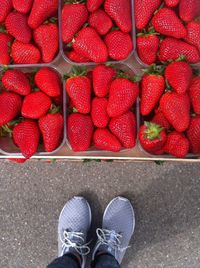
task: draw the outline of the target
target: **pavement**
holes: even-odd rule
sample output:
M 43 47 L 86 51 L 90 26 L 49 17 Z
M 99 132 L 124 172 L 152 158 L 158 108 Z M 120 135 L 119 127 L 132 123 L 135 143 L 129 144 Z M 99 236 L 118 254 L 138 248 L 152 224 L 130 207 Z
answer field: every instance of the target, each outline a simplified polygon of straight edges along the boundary
M 82 195 L 86 197 L 92 206 L 93 216 L 93 226 L 91 234 L 95 235 L 95 226 L 100 226 L 102 213 L 107 203 L 114 197 L 118 195 L 126 196 L 132 201 L 136 214 L 136 225 L 135 234 L 123 262 L 122 268 L 200 268 L 200 164 L 178 164 L 166 163 L 159 165 L 152 163 L 111 163 L 103 162 L 99 163 L 93 162 L 86 163 L 76 162 L 61 162 L 49 164 L 41 162 L 31 162 L 21 165 L 0 161 L 0 268 L 44 268 L 57 254 L 57 221 L 60 211 L 67 200 L 74 195 Z

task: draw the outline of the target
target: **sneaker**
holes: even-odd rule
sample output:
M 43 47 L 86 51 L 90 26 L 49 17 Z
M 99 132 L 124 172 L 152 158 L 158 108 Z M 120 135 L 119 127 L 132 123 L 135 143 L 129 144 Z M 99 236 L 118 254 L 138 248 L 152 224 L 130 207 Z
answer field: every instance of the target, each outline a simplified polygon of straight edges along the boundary
M 103 221 L 102 228 L 98 228 L 96 231 L 98 239 L 95 247 L 93 253 L 92 259 L 94 260 L 96 254 L 100 253 L 104 253 L 108 254 L 113 255 L 120 265 L 127 249 L 135 228 L 135 216 L 133 208 L 129 200 L 125 198 L 121 197 L 116 197 L 110 202 L 105 210 L 103 217 Z
M 90 249 L 86 243 L 87 238 L 87 234 L 90 228 L 91 224 L 91 209 L 86 199 L 82 197 L 78 196 L 74 197 L 66 203 L 61 212 L 59 217 L 58 230 L 58 256 L 60 257 L 68 253 L 79 255 L 81 260 L 81 267 L 84 268 L 86 261 L 86 255 L 90 253 Z

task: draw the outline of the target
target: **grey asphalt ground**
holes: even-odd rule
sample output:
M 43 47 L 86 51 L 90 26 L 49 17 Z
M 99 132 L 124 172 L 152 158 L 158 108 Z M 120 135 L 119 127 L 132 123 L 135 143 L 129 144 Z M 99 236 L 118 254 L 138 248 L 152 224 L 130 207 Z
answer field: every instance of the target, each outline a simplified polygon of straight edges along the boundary
M 107 203 L 115 196 L 122 195 L 130 198 L 135 207 L 136 217 L 136 225 L 135 236 L 131 242 L 131 246 L 125 257 L 122 268 L 200 268 L 200 164 L 166 164 L 159 166 L 154 163 L 90 163 L 68 162 L 48 164 L 40 162 L 32 162 L 22 165 L 18 165 L 0 161 L 0 268 L 44 268 L 57 255 L 57 220 L 61 209 L 66 201 L 74 195 L 84 195 L 91 203 L 94 219 L 92 234 L 96 233 L 94 227 L 100 225 L 102 213 Z

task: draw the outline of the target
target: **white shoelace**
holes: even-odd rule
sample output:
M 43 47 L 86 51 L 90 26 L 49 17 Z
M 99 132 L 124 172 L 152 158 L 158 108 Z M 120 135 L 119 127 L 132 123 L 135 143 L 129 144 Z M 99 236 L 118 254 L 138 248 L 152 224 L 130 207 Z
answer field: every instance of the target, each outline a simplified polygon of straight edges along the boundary
M 84 238 L 84 234 L 80 232 L 70 232 L 66 230 L 63 233 L 63 239 L 60 234 L 60 239 L 62 243 L 62 255 L 63 255 L 66 249 L 73 248 L 77 251 L 77 253 L 83 256 L 89 254 L 90 250 L 90 249 L 88 246 L 90 242 L 85 244 L 84 243 L 85 239 Z M 72 241 L 72 237 L 76 238 L 78 242 L 74 242 Z

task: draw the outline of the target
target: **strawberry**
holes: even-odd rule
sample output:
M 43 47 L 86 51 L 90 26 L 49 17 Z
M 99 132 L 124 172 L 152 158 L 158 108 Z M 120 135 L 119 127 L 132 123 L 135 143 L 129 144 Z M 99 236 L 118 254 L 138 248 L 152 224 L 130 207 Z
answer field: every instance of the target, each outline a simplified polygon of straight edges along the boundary
M 35 78 L 35 82 L 38 88 L 42 91 L 47 95 L 51 97 L 58 97 L 61 93 L 61 83 L 60 78 L 57 72 L 56 72 L 52 69 L 45 67 L 43 68 L 42 68 L 36 73 Z
M 48 152 L 53 152 L 59 145 L 61 141 L 62 134 L 64 125 L 64 120 L 62 115 L 58 113 L 54 114 L 49 114 L 45 115 L 39 119 L 39 127 L 42 134 L 44 145 L 45 151 Z
M 154 74 L 147 74 L 143 76 L 141 83 L 141 114 L 144 116 L 148 115 L 154 108 L 159 101 L 159 100 L 163 93 L 165 89 L 165 81 L 163 76 L 162 75 Z
M 23 117 L 34 119 L 38 119 L 47 113 L 50 108 L 52 103 L 50 98 L 42 92 L 33 92 L 24 98 L 21 112 Z
M 8 160 L 18 164 L 22 164 L 26 162 L 28 160 L 24 158 L 8 158 Z
M 113 25 L 112 21 L 108 15 L 101 9 L 99 9 L 94 12 L 90 14 L 89 19 L 88 21 L 90 26 L 94 28 L 100 35 L 104 35 L 107 34 L 112 27 Z
M 2 83 L 5 88 L 9 91 L 12 91 L 24 96 L 30 94 L 31 90 L 31 89 L 28 78 L 26 76 L 22 71 L 14 69 L 10 70 L 7 70 L 4 74 L 2 78 Z
M 158 36 L 154 34 L 138 34 L 137 41 L 136 39 L 137 45 L 137 51 L 140 58 L 144 63 L 150 65 L 156 62 L 158 50 L 159 48 L 160 40 Z
M 193 109 L 195 113 L 200 115 L 200 77 L 194 77 L 191 82 L 190 88 L 189 89 L 189 93 L 193 108 Z
M 184 62 L 173 62 L 169 64 L 165 70 L 165 77 L 174 90 L 179 94 L 183 94 L 188 90 L 192 77 L 192 69 L 188 63 Z
M 178 17 L 174 11 L 169 8 L 161 8 L 154 16 L 152 20 L 152 24 L 156 32 L 158 32 L 162 34 L 163 35 L 174 37 L 179 39 L 182 38 L 186 37 L 187 33 L 185 26 L 183 25 L 181 21 Z
M 103 4 L 104 0 L 87 0 L 87 3 L 86 3 L 88 11 L 90 12 L 94 12 L 95 11 Z
M 42 56 L 42 60 L 44 63 L 48 63 L 52 61 L 55 57 L 59 47 L 59 38 L 58 27 L 56 24 L 50 23 L 48 24 L 42 25 L 35 29 L 33 34 L 34 40 L 36 44 L 39 48 L 41 52 Z
M 89 148 L 91 141 L 93 130 L 93 126 L 91 118 L 89 115 L 85 115 L 76 113 L 73 113 L 69 115 L 68 120 L 68 127 L 67 125 L 68 133 L 67 131 L 68 135 L 69 142 L 72 148 L 72 150 L 76 152 L 81 151 L 85 151 Z
M 182 20 L 186 22 L 188 22 L 192 20 L 200 14 L 200 4 L 199 0 L 180 0 L 179 11 L 179 15 Z
M 36 122 L 31 120 L 25 120 L 23 121 L 14 127 L 13 132 L 13 140 L 15 144 L 19 147 L 23 155 L 26 159 L 29 159 L 32 155 L 36 153 L 37 149 L 38 149 L 39 143 L 40 134 L 38 126 Z
M 12 5 L 12 0 L 0 0 L 0 23 L 4 22 L 7 16 L 10 12 L 11 11 L 13 6 Z
M 109 130 L 105 128 L 102 129 L 98 128 L 100 129 L 96 129 L 93 135 L 93 143 L 94 145 L 97 149 L 111 151 L 116 152 L 120 151 L 122 146 L 121 145 L 119 141 Z
M 187 138 L 189 139 L 190 145 L 191 152 L 195 154 L 200 153 L 200 121 L 200 116 L 194 116 L 196 117 L 192 117 L 191 120 L 190 125 L 187 131 Z
M 46 0 L 34 0 L 30 15 L 29 16 L 28 22 L 29 26 L 33 29 L 35 29 L 44 22 L 47 18 L 52 16 L 57 13 L 58 7 L 58 0 L 50 0 L 52 1 Z
M 82 56 L 75 51 L 74 50 L 70 50 L 72 51 L 66 53 L 66 55 L 70 60 L 74 62 L 81 63 L 89 62 L 90 60 Z
M 118 117 L 112 118 L 109 124 L 109 127 L 111 131 L 119 140 L 124 148 L 133 148 L 136 144 L 136 129 L 137 127 L 135 115 L 130 111 Z
M 140 143 L 144 150 L 145 150 L 150 153 L 156 153 L 161 150 L 165 143 L 167 139 L 167 135 L 164 129 L 158 125 L 153 123 L 147 122 L 145 122 L 144 125 L 141 126 L 139 130 L 139 139 Z
M 35 64 L 39 62 L 40 60 L 40 51 L 34 45 L 30 44 L 25 44 L 21 42 L 17 41 L 15 42 L 14 42 L 11 48 L 12 52 L 12 55 L 14 63 L 19 64 Z
M 105 10 L 107 14 L 111 17 L 122 32 L 129 33 L 132 29 L 131 7 L 131 1 L 129 0 L 125 1 L 117 0 L 105 0 L 104 7 Z
M 14 9 L 21 13 L 25 13 L 23 14 L 29 13 L 29 11 L 30 11 L 34 0 L 12 0 Z
M 100 128 L 104 128 L 108 125 L 109 119 L 109 115 L 108 117 L 107 110 L 108 100 L 105 98 L 101 98 L 95 97 L 92 101 L 91 115 L 93 123 L 96 127 Z
M 166 5 L 166 6 L 170 7 L 174 7 L 178 5 L 180 1 L 181 0 L 164 0 L 164 1 Z
M 62 39 L 64 43 L 70 43 L 74 36 L 81 28 L 88 18 L 88 12 L 86 6 L 83 4 L 65 4 L 62 10 Z
M 168 37 L 162 41 L 160 48 L 160 53 L 159 57 L 161 61 L 176 60 L 181 56 L 185 56 L 187 61 L 191 63 L 198 63 L 196 62 L 200 61 L 200 54 L 198 50 L 195 46 L 189 44 L 183 41 L 175 39 L 175 38 Z
M 116 71 L 111 67 L 110 67 L 103 65 L 97 65 L 93 70 L 93 87 L 95 95 L 99 97 L 104 97 L 108 94 L 111 83 L 116 75 Z
M 1 33 L 0 31 L 0 64 L 5 64 L 5 65 L 9 64 L 11 59 L 10 54 L 10 48 L 12 40 L 12 37 L 9 35 L 5 33 Z
M 129 56 L 133 49 L 133 45 L 131 37 L 128 33 L 124 33 L 118 30 L 114 30 L 106 35 L 105 40 L 104 40 L 106 45 L 108 49 L 108 53 L 111 58 L 115 60 L 123 60 L 127 58 Z
M 77 37 L 76 37 L 74 42 L 72 46 L 76 52 L 84 57 L 88 58 L 92 61 L 98 63 L 102 62 L 106 62 L 108 57 L 108 53 L 107 48 L 103 41 L 102 41 L 100 37 L 94 29 L 89 27 L 85 27 L 87 28 L 84 28 L 79 32 Z
M 164 115 L 172 126 L 173 126 L 175 130 L 179 132 L 183 132 L 188 128 L 190 121 L 190 102 L 189 98 L 187 94 L 181 94 L 183 95 L 178 94 L 175 92 L 166 92 L 162 97 L 160 101 L 160 106 L 162 111 Z
M 178 158 L 183 158 L 188 154 L 189 150 L 189 142 L 188 140 L 183 133 L 180 133 L 176 131 L 172 131 L 172 132 L 168 134 L 167 139 L 167 140 L 164 146 L 164 150 L 165 152 L 170 154 Z
M 116 117 L 121 115 L 129 110 L 134 104 L 135 103 L 139 93 L 139 88 L 137 83 L 134 83 L 127 79 L 123 78 L 116 78 L 111 84 L 110 89 L 109 100 L 107 110 L 109 116 L 112 117 Z
M 200 51 L 200 37 L 199 39 L 200 33 L 200 21 L 192 21 L 188 23 L 187 28 L 187 37 L 185 39 L 186 42 L 195 46 L 199 49 L 199 53 Z
M 67 80 L 65 86 L 66 90 L 74 105 L 78 112 L 81 113 L 86 114 L 90 112 L 91 100 L 91 83 L 90 79 L 85 76 L 76 76 L 68 79 Z
M 157 111 L 153 117 L 151 121 L 152 122 L 158 125 L 159 125 L 167 130 L 169 130 L 171 126 L 170 124 L 164 115 L 161 110 L 159 111 Z
M 18 12 L 11 12 L 7 17 L 5 23 L 6 28 L 9 34 L 11 35 L 17 40 L 24 43 L 29 43 L 32 37 L 32 33 L 30 28 L 28 25 L 27 20 L 27 16 Z
M 161 4 L 161 0 L 150 0 L 152 1 L 146 0 L 135 0 L 135 14 L 136 28 L 140 30 L 144 29 L 146 27 L 150 20 L 156 10 Z
M 1 94 L 0 95 L 0 126 L 1 126 L 7 123 L 15 118 L 20 112 L 22 104 L 22 101 L 20 96 L 14 93 L 10 92 L 5 92 Z

